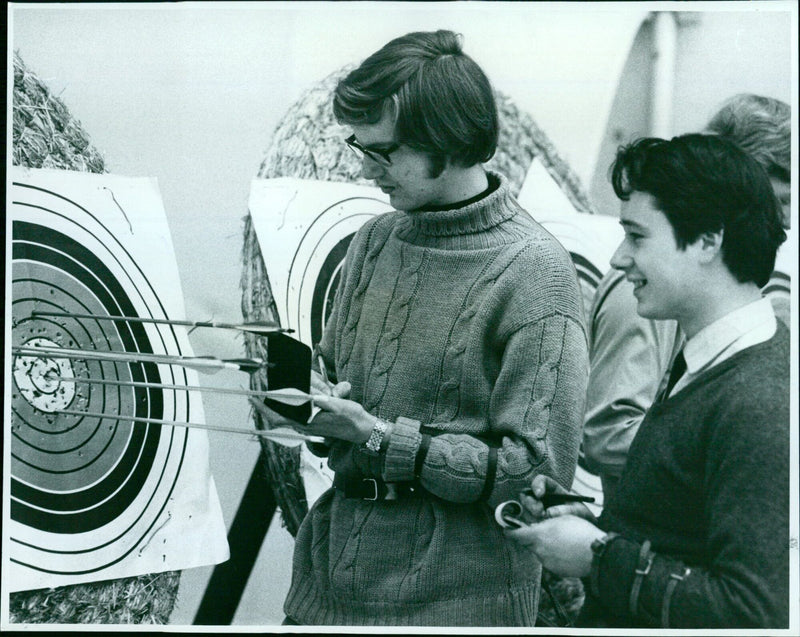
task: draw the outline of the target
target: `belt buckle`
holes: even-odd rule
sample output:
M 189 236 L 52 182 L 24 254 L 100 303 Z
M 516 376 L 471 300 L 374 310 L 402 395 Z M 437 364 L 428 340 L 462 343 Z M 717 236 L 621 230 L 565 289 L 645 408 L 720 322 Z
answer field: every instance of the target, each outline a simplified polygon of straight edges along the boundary
M 373 486 L 374 490 L 374 497 L 363 497 L 362 500 L 374 501 L 378 500 L 379 494 L 377 480 L 373 478 L 362 479 L 362 482 L 371 482 Z

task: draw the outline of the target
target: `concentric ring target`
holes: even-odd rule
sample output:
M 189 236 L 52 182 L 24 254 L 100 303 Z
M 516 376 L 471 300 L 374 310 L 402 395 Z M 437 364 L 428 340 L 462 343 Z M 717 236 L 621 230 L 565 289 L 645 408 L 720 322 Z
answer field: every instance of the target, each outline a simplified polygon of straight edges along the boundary
M 12 186 L 13 241 L 12 246 L 12 345 L 16 348 L 47 347 L 47 355 L 14 354 L 12 365 L 10 506 L 12 561 L 39 571 L 61 574 L 87 574 L 112 566 L 145 544 L 171 496 L 183 462 L 187 441 L 186 428 L 134 423 L 128 416 L 182 422 L 189 420 L 188 392 L 125 385 L 132 381 L 175 385 L 188 384 L 184 369 L 152 363 L 83 359 L 56 353 L 58 349 L 181 355 L 180 343 L 171 327 L 133 322 L 36 315 L 40 312 L 150 318 L 169 318 L 153 285 L 119 238 L 100 217 L 66 196 L 20 181 Z M 104 416 L 77 416 L 58 413 L 65 409 Z M 120 384 L 100 384 L 87 382 L 99 380 Z
M 354 236 L 353 232 L 339 241 L 325 259 L 319 272 L 314 288 L 310 318 L 311 330 L 311 341 L 315 344 L 321 340 L 324 327 L 333 309 L 333 303 L 341 278 L 341 271 L 348 247 Z
M 575 267 L 586 317 L 590 316 L 596 290 L 604 274 L 610 267 L 610 260 L 622 237 L 622 231 L 617 219 L 605 216 L 570 213 L 538 219 L 542 226 L 552 233 L 568 252 Z M 603 506 L 602 480 L 587 467 L 583 450 L 581 445 L 574 481 L 573 488 L 578 493 L 594 497 L 597 506 Z
M 300 239 L 288 270 L 286 309 L 289 325 L 296 329 L 298 339 L 312 345 L 319 343 L 326 320 L 330 314 L 347 248 L 356 231 L 370 218 L 392 209 L 388 203 L 377 198 L 363 197 L 349 197 L 329 205 L 313 218 Z

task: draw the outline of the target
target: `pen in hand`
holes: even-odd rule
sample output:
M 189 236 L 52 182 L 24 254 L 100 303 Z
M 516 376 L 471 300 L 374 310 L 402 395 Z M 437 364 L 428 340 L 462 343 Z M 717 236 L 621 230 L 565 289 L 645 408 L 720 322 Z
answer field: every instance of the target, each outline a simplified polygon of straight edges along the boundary
M 330 384 L 324 359 L 320 356 L 318 359 L 321 375 L 326 385 Z
M 330 382 L 325 363 L 322 357 L 320 355 L 317 359 L 320 371 L 319 376 L 322 382 L 320 386 L 317 387 L 317 392 L 321 394 L 330 396 L 335 395 L 333 388 L 333 384 Z
M 545 493 L 542 497 L 537 498 L 542 504 L 544 508 L 546 508 L 572 502 L 586 502 L 591 503 L 595 501 L 594 497 L 568 493 Z M 531 489 L 527 489 L 522 492 L 533 497 L 536 497 Z

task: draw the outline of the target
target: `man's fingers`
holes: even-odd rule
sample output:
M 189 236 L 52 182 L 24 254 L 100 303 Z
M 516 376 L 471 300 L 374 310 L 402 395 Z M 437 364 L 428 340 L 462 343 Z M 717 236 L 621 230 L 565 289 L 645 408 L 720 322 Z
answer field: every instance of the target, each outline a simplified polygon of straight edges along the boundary
M 332 387 L 332 396 L 340 398 L 347 398 L 351 391 L 351 385 L 348 381 L 344 381 L 339 383 Z
M 260 400 L 258 398 L 250 397 L 249 400 L 251 404 L 256 410 L 260 414 L 261 418 L 273 426 L 287 426 L 294 427 L 297 423 L 279 414 L 268 407 Z
M 324 380 L 316 371 L 312 370 L 310 388 L 313 393 L 324 395 L 331 395 L 332 385 Z

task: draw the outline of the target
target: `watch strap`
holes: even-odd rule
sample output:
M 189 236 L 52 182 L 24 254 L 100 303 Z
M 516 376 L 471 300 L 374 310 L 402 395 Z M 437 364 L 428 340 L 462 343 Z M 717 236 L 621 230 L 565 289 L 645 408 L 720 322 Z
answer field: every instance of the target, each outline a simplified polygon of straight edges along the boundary
M 366 449 L 374 453 L 379 453 L 384 436 L 388 428 L 388 424 L 378 417 L 374 425 L 369 438 L 365 443 Z

